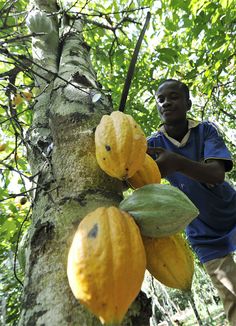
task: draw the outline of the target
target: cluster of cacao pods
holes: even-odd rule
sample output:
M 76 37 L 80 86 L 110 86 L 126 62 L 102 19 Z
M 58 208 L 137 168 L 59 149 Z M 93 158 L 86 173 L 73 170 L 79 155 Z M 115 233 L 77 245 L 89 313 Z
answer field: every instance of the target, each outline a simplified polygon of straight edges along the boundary
M 95 134 L 96 158 L 101 169 L 111 176 L 123 180 L 132 177 L 137 170 L 140 169 L 144 162 L 147 148 L 147 143 L 145 135 L 141 128 L 131 116 L 118 111 L 114 111 L 109 115 L 104 115 L 96 129 Z
M 67 274 L 70 286 L 75 297 L 100 319 L 102 323 L 114 324 L 121 322 L 129 307 L 140 291 L 146 268 L 159 281 L 167 286 L 187 291 L 191 289 L 194 266 L 193 255 L 186 241 L 180 233 L 198 214 L 198 210 L 183 192 L 175 187 L 165 184 L 160 184 L 161 180 L 160 172 L 156 163 L 146 152 L 147 146 L 145 135 L 141 128 L 130 115 L 115 110 L 110 116 L 104 115 L 95 132 L 96 158 L 101 169 L 111 176 L 126 181 L 135 191 L 121 202 L 119 207 L 100 207 L 83 218 L 74 237 L 68 256 Z
M 147 265 L 147 269 L 155 278 L 166 286 L 190 292 L 194 270 L 194 260 L 192 252 L 185 238 L 181 235 L 181 231 L 198 215 L 198 211 L 194 204 L 190 201 L 186 195 L 177 188 L 167 184 L 159 184 L 155 183 L 146 185 L 135 190 L 132 194 L 121 201 L 119 208 L 129 213 L 134 219 L 140 230 L 142 237 L 146 254 Z
M 119 111 L 115 111 L 108 115 L 104 115 L 96 129 L 95 134 L 96 156 L 97 161 L 101 169 L 111 176 L 122 180 L 126 180 L 131 187 L 135 189 L 147 184 L 154 183 L 160 183 L 161 177 L 158 167 L 154 160 L 146 153 L 147 149 L 147 143 L 145 135 L 142 129 L 132 117 Z

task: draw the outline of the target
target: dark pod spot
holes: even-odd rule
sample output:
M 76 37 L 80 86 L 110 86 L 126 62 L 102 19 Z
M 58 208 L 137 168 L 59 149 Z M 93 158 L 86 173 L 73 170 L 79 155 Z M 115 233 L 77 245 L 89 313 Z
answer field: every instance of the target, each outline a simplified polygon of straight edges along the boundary
M 109 145 L 105 145 L 106 150 L 109 151 L 111 150 L 111 147 Z
M 88 233 L 88 238 L 96 238 L 98 231 L 98 227 L 97 222 Z

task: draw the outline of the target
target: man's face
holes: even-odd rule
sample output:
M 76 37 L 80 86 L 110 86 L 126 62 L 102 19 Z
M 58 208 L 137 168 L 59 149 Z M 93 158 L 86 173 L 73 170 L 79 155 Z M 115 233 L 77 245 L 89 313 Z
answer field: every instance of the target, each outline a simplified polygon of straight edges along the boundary
M 186 95 L 177 82 L 169 81 L 162 84 L 159 88 L 156 94 L 157 107 L 161 117 L 164 123 L 169 124 L 180 122 L 186 120 L 186 113 L 191 107 L 191 101 L 185 97 Z

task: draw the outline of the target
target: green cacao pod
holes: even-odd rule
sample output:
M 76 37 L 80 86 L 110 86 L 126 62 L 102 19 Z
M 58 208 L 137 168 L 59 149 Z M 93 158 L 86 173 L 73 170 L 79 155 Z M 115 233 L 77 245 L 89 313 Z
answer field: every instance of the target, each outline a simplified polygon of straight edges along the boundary
M 147 148 L 147 144 L 145 135 L 141 128 L 130 115 L 125 114 L 119 111 L 115 111 L 108 115 L 104 115 L 96 129 L 95 134 L 96 158 L 101 169 L 111 176 L 123 180 L 131 177 L 139 169 L 140 169 L 144 162 Z
M 173 186 L 165 184 L 149 184 L 151 185 L 146 185 L 134 191 L 133 194 L 124 199 L 119 205 L 120 209 L 126 211 L 133 216 L 140 229 L 142 235 L 155 238 L 169 236 L 174 234 L 184 229 L 199 213 L 198 209 L 196 207 L 184 193 L 177 188 Z

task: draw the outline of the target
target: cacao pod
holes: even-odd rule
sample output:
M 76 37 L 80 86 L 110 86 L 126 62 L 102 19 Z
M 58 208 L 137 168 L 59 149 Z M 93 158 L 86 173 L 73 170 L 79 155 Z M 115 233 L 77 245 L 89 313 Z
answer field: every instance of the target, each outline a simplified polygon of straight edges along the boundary
M 131 177 L 137 170 L 141 168 L 145 158 L 147 147 L 145 135 L 141 128 L 130 115 L 125 114 L 119 111 L 115 111 L 108 115 L 104 115 L 96 129 L 95 134 L 96 158 L 101 169 L 111 176 L 123 180 Z
M 75 297 L 100 319 L 102 323 L 118 323 L 122 320 L 130 305 L 140 291 L 146 267 L 146 256 L 141 236 L 138 227 L 131 216 L 127 213 L 118 209 L 117 207 L 100 207 L 83 218 L 78 228 L 69 251 L 67 269 L 68 280 L 72 291 Z
M 7 144 L 3 143 L 4 144 L 0 144 L 0 152 L 5 151 L 6 147 L 7 149 Z
M 30 92 L 22 92 L 23 98 L 27 101 L 29 101 L 27 102 L 31 101 L 33 94 Z
M 145 160 L 142 166 L 132 177 L 127 180 L 127 182 L 132 188 L 136 189 L 148 184 L 156 183 L 160 183 L 161 181 L 161 175 L 158 167 L 156 163 L 153 159 L 152 157 L 147 154 L 146 153 Z
M 20 200 L 20 204 L 23 205 L 25 205 L 27 201 L 27 197 L 22 197 Z
M 187 242 L 181 234 L 177 234 L 170 236 L 157 239 L 153 238 L 143 237 L 144 246 L 146 251 L 147 263 L 147 268 L 150 273 L 159 281 L 163 284 L 169 287 L 179 289 L 185 291 L 190 291 L 194 272 L 194 260 L 192 252 Z
M 16 106 L 22 103 L 23 99 L 21 95 L 20 94 L 16 94 L 13 99 L 12 102 L 13 105 Z
M 198 209 L 196 207 L 185 194 L 176 187 L 166 184 L 149 184 L 151 185 L 146 185 L 134 191 L 131 195 L 127 197 L 120 203 L 119 207 L 133 216 L 140 229 L 142 235 L 155 238 L 168 236 L 176 233 L 184 229 L 199 213 Z

